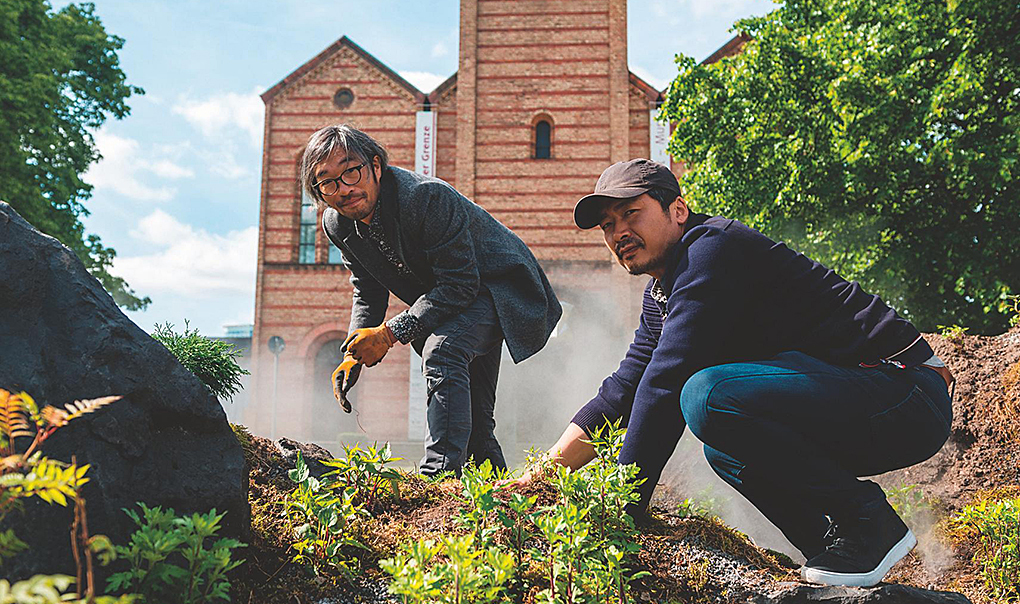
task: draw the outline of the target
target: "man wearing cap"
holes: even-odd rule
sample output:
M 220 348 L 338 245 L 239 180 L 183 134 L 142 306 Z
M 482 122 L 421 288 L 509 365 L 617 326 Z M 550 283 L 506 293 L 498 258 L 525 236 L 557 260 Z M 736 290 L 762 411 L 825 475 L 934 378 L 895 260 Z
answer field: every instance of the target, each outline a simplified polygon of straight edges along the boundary
M 630 511 L 641 518 L 663 468 L 687 425 L 704 444 L 705 455 L 715 471 L 777 525 L 807 559 L 801 575 L 811 582 L 845 585 L 873 585 L 917 543 L 875 483 L 857 478 L 909 466 L 933 456 L 948 438 L 952 414 L 948 387 L 953 378 L 912 324 L 874 296 L 820 264 L 734 220 L 691 213 L 669 168 L 643 158 L 615 164 L 604 171 L 591 194 L 578 201 L 573 220 L 581 229 L 601 228 L 606 244 L 629 273 L 650 275 L 634 340 L 618 369 L 603 382 L 596 396 L 579 410 L 548 456 L 557 463 L 576 469 L 594 458 L 586 436 L 608 420 L 622 419 L 627 431 L 619 462 L 639 465 L 641 501 Z
M 530 357 L 544 346 L 563 311 L 534 254 L 510 230 L 444 182 L 388 165 L 387 151 L 369 135 L 344 123 L 318 130 L 308 139 L 301 163 L 302 185 L 323 208 L 321 225 L 331 242 L 339 248 L 353 288 L 349 335 L 343 345 L 344 359 L 333 375 L 335 396 L 349 413 L 346 394 L 357 379 L 362 366 L 376 365 L 395 344 L 411 344 L 422 356 L 426 385 L 428 434 L 420 471 L 427 475 L 459 470 L 469 457 L 501 469 L 507 466 L 495 436 L 494 403 L 503 341 L 515 363 Z M 390 292 L 410 307 L 385 321 Z

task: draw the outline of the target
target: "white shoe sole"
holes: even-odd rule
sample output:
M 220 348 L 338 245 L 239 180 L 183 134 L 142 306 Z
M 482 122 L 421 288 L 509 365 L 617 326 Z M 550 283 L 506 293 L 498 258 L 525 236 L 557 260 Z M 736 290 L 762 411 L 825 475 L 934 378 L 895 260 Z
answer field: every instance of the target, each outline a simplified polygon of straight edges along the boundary
M 917 542 L 913 533 L 908 529 L 906 535 L 891 548 L 876 568 L 868 573 L 841 573 L 804 567 L 801 568 L 801 576 L 805 581 L 832 586 L 869 587 L 873 586 L 880 582 L 894 565 L 911 551 Z

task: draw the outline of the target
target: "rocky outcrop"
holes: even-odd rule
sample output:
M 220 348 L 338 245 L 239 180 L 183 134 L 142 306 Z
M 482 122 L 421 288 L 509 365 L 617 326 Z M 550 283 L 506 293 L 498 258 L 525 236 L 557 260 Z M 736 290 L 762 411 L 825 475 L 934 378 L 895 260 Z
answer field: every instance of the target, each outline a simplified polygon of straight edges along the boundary
M 91 465 L 85 490 L 90 532 L 108 534 L 116 542 L 125 542 L 133 527 L 122 510 L 140 501 L 185 512 L 215 509 L 227 512 L 222 533 L 241 537 L 248 529 L 247 476 L 242 451 L 215 396 L 169 352 L 124 315 L 98 281 L 90 275 L 72 251 L 27 224 L 6 202 L 0 206 L 0 389 L 29 392 L 40 404 L 61 405 L 79 399 L 121 394 L 124 398 L 57 431 L 43 447 L 47 457 Z M 9 514 L 6 522 L 31 549 L 14 558 L 4 572 L 10 579 L 38 572 L 75 574 L 69 546 L 69 510 L 32 501 L 23 514 Z

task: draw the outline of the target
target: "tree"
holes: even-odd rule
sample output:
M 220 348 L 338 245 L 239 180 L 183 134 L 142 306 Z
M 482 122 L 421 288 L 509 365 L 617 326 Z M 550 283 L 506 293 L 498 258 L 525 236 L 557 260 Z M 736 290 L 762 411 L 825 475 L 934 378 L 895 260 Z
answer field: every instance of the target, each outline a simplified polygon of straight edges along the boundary
M 83 203 L 90 197 L 92 187 L 80 178 L 91 164 L 101 159 L 90 132 L 103 124 L 109 114 L 121 120 L 130 113 L 125 101 L 131 94 L 143 94 L 141 89 L 127 84 L 116 53 L 125 41 L 106 32 L 92 4 L 70 5 L 54 13 L 46 0 L 4 0 L 0 5 L 0 199 L 9 202 L 26 220 L 72 249 L 93 276 L 100 280 L 119 305 L 135 311 L 149 305 L 149 297 L 139 298 L 122 279 L 108 273 L 116 253 L 93 234 L 86 234 L 81 219 L 89 214 Z
M 1017 176 L 1020 153 L 1020 4 L 998 0 L 790 0 L 766 16 L 739 21 L 734 28 L 752 37 L 739 55 L 706 66 L 678 56 L 679 73 L 668 91 L 663 114 L 676 124 L 668 151 L 690 163 L 681 183 L 697 209 L 738 218 L 856 280 L 911 318 L 921 330 L 934 330 L 938 324 L 962 324 L 981 334 L 1005 330 L 1009 293 L 1020 293 L 1020 187 Z

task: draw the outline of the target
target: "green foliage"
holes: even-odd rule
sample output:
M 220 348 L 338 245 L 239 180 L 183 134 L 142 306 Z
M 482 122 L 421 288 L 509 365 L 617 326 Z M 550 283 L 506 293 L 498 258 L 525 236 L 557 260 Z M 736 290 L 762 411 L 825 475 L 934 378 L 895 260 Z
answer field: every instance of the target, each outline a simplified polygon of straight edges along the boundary
M 915 484 L 903 484 L 898 487 L 891 487 L 883 490 L 890 504 L 900 517 L 909 525 L 921 515 L 931 511 L 931 506 L 926 499 L 921 489 Z
M 952 521 L 962 530 L 977 532 L 980 545 L 973 559 L 982 565 L 982 575 L 988 588 L 995 597 L 997 602 L 1020 602 L 1020 498 L 1008 498 L 996 501 L 984 499 L 975 504 L 966 506 Z
M 1009 326 L 1012 328 L 1020 325 L 1020 295 L 1013 295 L 1011 296 L 1007 296 L 1002 305 L 1006 310 L 1006 313 L 1010 315 L 1009 320 Z
M 471 463 L 466 464 L 462 469 L 461 482 L 463 486 L 462 495 L 467 504 L 459 513 L 458 521 L 470 531 L 476 543 L 483 547 L 490 545 L 493 537 L 498 528 L 488 522 L 492 512 L 497 508 L 498 502 L 494 495 L 498 479 L 490 461 L 486 460 L 481 466 L 475 466 Z
M 824 263 L 900 308 L 922 331 L 957 320 L 981 334 L 1002 332 L 1008 320 L 1001 303 L 1007 294 L 1020 289 L 1020 181 L 1017 170 L 1020 153 L 1020 36 L 1020 4 L 995 0 L 935 2 L 928 0 L 789 0 L 766 16 L 739 21 L 734 27 L 751 38 L 739 55 L 705 66 L 684 55 L 677 59 L 679 74 L 669 87 L 662 115 L 676 123 L 668 151 L 691 165 L 681 182 L 697 210 L 737 218 Z
M 85 477 L 89 465 L 79 466 L 45 458 L 38 449 L 55 431 L 72 420 L 94 411 L 121 398 L 112 397 L 72 402 L 63 409 L 47 406 L 40 410 L 33 398 L 25 392 L 16 394 L 0 389 L 0 521 L 23 499 L 35 496 L 47 502 L 66 506 L 68 499 L 76 498 L 78 489 L 90 480 Z M 10 529 L 0 533 L 0 563 L 27 548 Z M 31 442 L 22 453 L 16 449 L 16 440 L 20 439 L 31 438 Z
M 968 330 L 968 328 L 957 325 L 945 326 L 947 325 L 938 325 L 939 335 L 940 335 L 958 346 L 962 344 L 962 339 Z
M 590 439 L 597 455 L 591 463 L 574 472 L 558 467 L 552 481 L 561 496 L 555 505 L 542 507 L 532 518 L 545 540 L 545 547 L 533 550 L 533 559 L 546 568 L 549 587 L 538 594 L 537 601 L 550 604 L 562 602 L 570 603 L 592 598 L 598 603 L 611 597 L 616 602 L 626 602 L 630 581 L 648 573 L 634 573 L 626 569 L 626 560 L 639 550 L 635 537 L 637 532 L 632 518 L 626 512 L 626 506 L 639 500 L 636 477 L 639 469 L 633 464 L 621 465 L 617 463 L 625 432 L 617 423 L 596 430 Z
M 284 505 L 294 531 L 295 541 L 291 546 L 296 552 L 292 560 L 307 567 L 317 575 L 332 572 L 339 573 L 349 579 L 354 577 L 359 568 L 358 559 L 343 548 L 364 547 L 355 537 L 354 525 L 358 518 L 369 515 L 357 501 L 358 489 L 339 479 L 343 474 L 334 473 L 320 480 L 311 475 L 306 463 L 299 452 L 295 468 L 289 472 L 290 479 L 297 483 L 297 487 L 288 495 Z
M 555 503 L 537 507 L 538 496 L 515 493 L 498 493 L 496 485 L 508 475 L 494 470 L 488 460 L 477 467 L 469 463 L 462 469 L 462 499 L 465 504 L 457 519 L 468 534 L 443 539 L 439 544 L 429 539 L 402 545 L 394 557 L 380 562 L 380 567 L 392 576 L 390 591 L 402 597 L 404 603 L 508 602 L 505 585 L 513 579 L 514 566 L 528 566 L 542 570 L 548 587 L 536 595 L 537 602 L 551 603 L 610 602 L 627 604 L 630 582 L 648 573 L 630 570 L 631 559 L 638 550 L 634 520 L 625 512 L 628 505 L 638 501 L 635 465 L 619 466 L 618 459 L 625 431 L 617 423 L 596 431 L 591 438 L 597 457 L 582 469 L 573 472 L 563 467 L 552 468 L 539 456 L 534 459 L 547 471 L 531 472 L 548 476 L 559 495 Z
M 127 84 L 117 54 L 125 40 L 107 33 L 91 3 L 71 4 L 55 12 L 45 0 L 5 0 L 0 5 L 0 143 L 0 199 L 9 202 L 26 220 L 69 247 L 122 307 L 137 311 L 151 303 L 149 297 L 139 298 L 122 279 L 109 274 L 116 251 L 103 245 L 98 235 L 86 234 L 81 220 L 90 214 L 83 203 L 91 196 L 92 186 L 81 177 L 100 157 L 92 135 L 111 115 L 119 120 L 129 114 L 126 98 L 143 90 Z
M 74 594 L 64 592 L 75 582 L 74 578 L 64 575 L 35 575 L 29 579 L 11 584 L 6 580 L 0 579 L 0 604 L 51 604 L 71 602 L 79 604 L 132 604 L 137 601 L 137 596 L 131 595 L 117 597 L 111 596 L 105 596 L 94 598 L 90 600 L 78 600 Z
M 512 556 L 500 551 L 498 547 L 478 543 L 473 532 L 467 535 L 443 537 L 437 545 L 432 539 L 403 544 L 395 557 L 380 561 L 380 567 L 394 578 L 389 586 L 391 592 L 402 597 L 403 604 L 456 604 L 504 602 L 503 594 L 507 583 L 513 575 L 514 564 Z
M 399 498 L 399 482 L 402 476 L 397 470 L 387 466 L 403 459 L 393 456 L 390 445 L 386 443 L 382 448 L 374 444 L 363 450 L 357 443 L 353 446 L 344 445 L 345 459 L 324 460 L 323 464 L 335 469 L 325 475 L 331 482 L 345 485 L 353 489 L 354 500 L 370 508 L 380 493 L 379 489 L 385 485 L 393 496 Z
M 186 320 L 184 332 L 180 334 L 174 333 L 172 324 L 155 325 L 153 338 L 163 344 L 182 364 L 205 384 L 217 398 L 231 399 L 241 388 L 240 376 L 250 374 L 247 370 L 240 368 L 235 361 L 241 353 L 231 344 L 201 336 L 197 329 L 190 329 Z
M 108 590 L 129 592 L 141 594 L 147 604 L 203 604 L 220 600 L 229 601 L 229 582 L 225 573 L 242 564 L 244 560 L 231 560 L 232 550 L 246 545 L 236 540 L 227 538 L 215 539 L 224 514 L 217 514 L 215 509 L 205 514 L 195 514 L 177 517 L 173 509 L 150 508 L 140 502 L 141 516 L 133 510 L 123 510 L 139 528 L 133 533 L 127 546 L 114 546 L 118 557 L 131 565 L 129 570 L 113 574 L 108 579 Z

